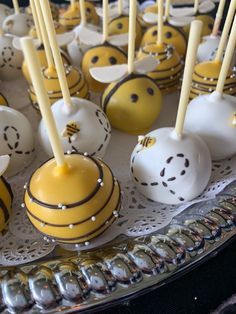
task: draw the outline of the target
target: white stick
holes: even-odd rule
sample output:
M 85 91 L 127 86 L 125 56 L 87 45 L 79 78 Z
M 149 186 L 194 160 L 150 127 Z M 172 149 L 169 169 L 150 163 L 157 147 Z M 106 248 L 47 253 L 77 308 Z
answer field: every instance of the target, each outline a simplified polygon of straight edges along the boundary
M 20 10 L 18 0 L 12 0 L 15 13 L 15 14 L 19 14 L 20 12 Z
M 64 154 L 59 137 L 53 116 L 50 108 L 50 104 L 48 96 L 45 88 L 42 74 L 40 68 L 39 60 L 38 60 L 35 47 L 34 47 L 32 39 L 27 37 L 21 39 L 21 42 L 25 58 L 30 74 L 32 81 L 36 94 L 41 112 L 47 131 L 50 141 L 54 156 L 58 167 L 64 167 L 66 164 Z
M 224 12 L 224 8 L 226 0 L 220 0 L 220 1 L 216 15 L 213 28 L 212 32 L 212 36 L 217 36 L 221 22 L 223 13 Z
M 35 4 L 33 0 L 30 0 L 30 5 L 32 13 L 35 26 L 37 37 L 39 39 L 40 43 L 43 43 L 42 36 L 40 28 L 40 26 L 36 10 Z
M 123 0 L 118 0 L 118 14 L 121 15 L 122 15 L 123 11 Z
M 230 5 L 228 12 L 223 30 L 218 48 L 214 61 L 217 62 L 221 62 L 221 60 L 223 56 L 224 50 L 227 42 L 228 36 L 231 26 L 234 17 L 236 6 L 236 0 L 231 0 Z
M 135 47 L 136 29 L 136 0 L 130 0 L 129 17 L 129 29 L 128 48 L 128 73 L 130 74 L 134 72 L 134 65 L 135 51 Z
M 108 35 L 108 0 L 103 0 L 103 42 L 107 41 Z
M 80 24 L 84 26 L 86 25 L 86 15 L 85 2 L 84 0 L 80 0 L 79 5 L 80 3 L 80 12 L 81 20 Z
M 165 5 L 165 15 L 164 13 L 165 17 L 166 22 L 167 21 L 169 17 L 170 11 L 170 4 L 171 0 L 166 0 Z
M 50 44 L 54 59 L 59 80 L 60 85 L 62 92 L 64 103 L 69 106 L 73 105 L 72 104 L 72 103 L 69 90 L 67 81 L 63 64 L 58 45 L 56 38 L 56 34 L 53 21 L 51 12 L 48 0 L 40 0 L 40 2 L 46 27 L 48 36 L 50 41 Z
M 194 14 L 197 14 L 199 7 L 199 0 L 195 0 L 194 5 Z
M 226 49 L 225 54 L 222 65 L 219 77 L 216 88 L 216 91 L 222 94 L 223 92 L 225 82 L 230 68 L 233 55 L 234 55 L 236 43 L 236 31 L 235 33 L 236 27 L 236 16 L 235 14 L 233 25 L 231 31 Z
M 163 43 L 163 0 L 158 0 L 158 24 L 157 26 L 158 30 L 157 43 L 158 45 L 162 45 Z
M 187 106 L 189 101 L 189 97 L 191 86 L 196 57 L 198 46 L 200 42 L 200 38 L 203 24 L 202 21 L 195 20 L 191 24 L 190 33 L 188 43 L 187 53 L 186 55 L 185 66 L 182 85 L 177 116 L 176 120 L 175 131 L 178 137 L 181 137 L 186 113 Z
M 39 0 L 34 0 L 36 10 L 39 24 L 40 29 L 43 41 L 45 51 L 47 62 L 48 69 L 54 69 L 54 63 L 51 50 L 46 28 L 40 5 Z

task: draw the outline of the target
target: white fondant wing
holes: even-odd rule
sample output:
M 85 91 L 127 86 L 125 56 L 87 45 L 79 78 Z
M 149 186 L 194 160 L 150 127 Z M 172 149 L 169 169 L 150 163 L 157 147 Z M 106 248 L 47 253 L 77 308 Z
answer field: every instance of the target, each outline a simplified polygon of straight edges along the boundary
M 10 157 L 7 155 L 2 155 L 4 156 L 0 156 L 0 176 L 3 175 L 6 170 L 7 169 L 10 162 Z
M 194 9 L 193 7 L 189 8 L 191 7 L 177 8 L 173 8 L 171 5 L 170 10 L 170 15 L 176 17 L 190 16 L 194 15 L 195 11 L 194 13 Z
M 21 37 L 14 36 L 12 43 L 15 49 L 22 51 L 21 43 L 20 41 Z M 35 45 L 36 49 L 41 45 L 41 42 L 37 39 L 33 39 L 34 47 Z
M 125 76 L 127 73 L 128 68 L 127 64 L 120 64 L 122 65 L 117 65 L 102 67 L 98 67 L 92 68 L 89 70 L 92 77 L 96 80 L 103 83 L 110 83 L 114 81 L 118 80 Z
M 182 17 L 170 17 L 168 20 L 169 24 L 177 27 L 182 27 L 186 25 L 188 25 L 194 20 L 194 16 L 186 16 Z
M 151 6 L 155 5 L 156 2 L 152 0 L 147 0 L 143 2 L 140 4 L 140 10 L 143 11 L 148 7 Z
M 158 18 L 158 14 L 156 13 L 148 12 L 144 14 L 142 18 L 143 18 L 144 22 L 151 24 L 153 24 L 157 23 Z
M 56 36 L 57 42 L 60 47 L 66 46 L 71 43 L 74 39 L 76 35 L 75 32 L 71 31 L 72 32 L 68 32 L 61 34 L 57 34 Z
M 209 0 L 204 0 L 206 1 L 201 2 L 199 6 L 199 12 L 203 14 L 208 13 L 214 10 L 215 6 L 215 3 L 213 1 Z
M 158 64 L 157 60 L 153 57 L 151 56 L 147 56 L 141 60 L 135 61 L 134 66 L 135 72 L 142 74 L 145 74 L 152 71 L 156 68 Z
M 87 45 L 93 45 L 93 46 L 101 44 L 103 41 L 103 37 L 102 33 L 99 33 L 86 27 L 81 27 L 81 28 L 78 33 L 78 38 L 79 36 L 80 42 L 81 42 Z
M 124 33 L 124 34 L 115 35 L 111 36 L 109 36 L 108 40 L 112 45 L 120 47 L 125 46 L 128 44 L 128 33 Z

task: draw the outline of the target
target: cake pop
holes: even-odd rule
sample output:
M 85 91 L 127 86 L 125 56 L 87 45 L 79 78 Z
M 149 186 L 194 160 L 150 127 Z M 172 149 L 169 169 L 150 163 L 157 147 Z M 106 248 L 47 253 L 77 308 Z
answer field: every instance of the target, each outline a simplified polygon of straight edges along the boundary
M 67 28 L 59 23 L 60 22 L 54 21 L 54 27 L 57 35 L 58 34 L 63 34 L 67 32 Z M 34 26 L 32 27 L 31 28 L 29 34 L 31 37 L 36 38 L 37 38 L 37 34 L 36 27 Z
M 234 52 L 236 43 L 236 35 L 234 31 L 236 27 L 236 15 L 234 21 L 222 65 L 217 84 L 216 89 L 212 94 L 198 96 L 190 102 L 187 112 L 185 125 L 186 129 L 199 135 L 207 144 L 210 150 L 211 154 L 213 160 L 218 160 L 230 157 L 236 153 L 236 98 L 224 94 L 224 87 Z
M 169 93 L 173 91 L 176 91 L 179 85 L 179 81 L 183 71 L 183 65 L 180 57 L 174 47 L 164 43 L 163 24 L 163 0 L 158 0 L 158 24 L 157 22 L 158 35 L 156 43 L 147 45 L 139 50 L 137 57 L 139 59 L 151 54 L 158 62 L 157 67 L 147 75 L 154 79 L 160 89 L 164 93 Z
M 106 230 L 114 221 L 118 215 L 120 207 L 120 189 L 119 185 L 108 166 L 101 161 L 87 155 L 76 153 L 64 155 L 49 103 L 33 44 L 30 39 L 22 39 L 23 50 L 30 70 L 32 79 L 37 95 L 42 115 L 49 135 L 50 141 L 55 157 L 47 161 L 35 170 L 26 186 L 24 202 L 21 207 L 26 207 L 28 216 L 31 222 L 41 233 L 55 241 L 66 243 L 86 245 L 94 238 Z M 40 1 L 44 14 L 45 11 L 43 7 L 46 1 Z
M 12 176 L 20 172 L 23 168 L 27 167 L 32 160 L 34 156 L 34 144 L 33 131 L 31 126 L 29 122 L 25 116 L 21 113 L 9 107 L 5 106 L 0 106 L 0 155 L 4 155 L 6 154 L 11 157 L 10 164 L 6 172 L 6 176 Z
M 220 40 L 216 55 L 214 60 L 200 63 L 195 66 L 193 77 L 192 86 L 190 94 L 190 99 L 192 99 L 199 95 L 206 94 L 210 93 L 215 90 L 221 68 L 222 63 L 222 59 L 224 51 L 226 45 L 229 32 L 235 12 L 235 7 L 236 3 L 232 1 L 229 8 L 224 27 Z M 236 77 L 234 69 L 229 69 L 229 72 L 226 81 L 225 80 L 224 92 L 231 95 L 236 95 Z
M 9 106 L 8 103 L 7 99 L 5 97 L 1 92 L 0 95 L 0 106 Z
M 226 0 L 220 0 L 213 28 L 212 33 L 208 36 L 203 37 L 202 41 L 198 48 L 197 57 L 198 62 L 202 62 L 210 60 L 213 56 L 219 45 L 220 40 L 220 36 L 218 34 L 221 21 L 224 9 L 225 3 Z
M 4 20 L 7 16 L 11 14 L 11 10 L 7 5 L 1 4 L 0 5 L 0 26 L 2 29 L 2 24 Z
M 11 188 L 9 184 L 5 179 L 3 175 L 6 170 L 8 166 L 10 161 L 10 157 L 6 155 L 4 156 L 0 156 L 0 232 L 2 232 L 6 227 L 9 221 L 10 216 L 12 207 L 13 195 Z
M 185 35 L 182 29 L 179 27 L 174 26 L 169 23 L 170 19 L 169 12 L 170 0 L 167 0 L 166 3 L 164 20 L 163 29 L 163 40 L 166 44 L 173 45 L 181 58 L 184 58 L 186 52 L 187 46 L 187 40 Z M 158 32 L 156 25 L 151 27 L 144 33 L 144 34 L 142 38 L 141 45 L 141 47 L 144 47 L 150 44 L 155 44 L 157 40 Z M 151 15 L 145 14 L 143 17 L 144 20 L 149 22 L 151 24 L 155 24 L 158 19 L 158 15 L 152 13 Z
M 2 27 L 5 33 L 11 34 L 17 36 L 24 36 L 28 34 L 33 24 L 33 20 L 31 16 L 30 15 L 25 13 L 21 13 L 19 7 L 18 0 L 11 0 L 13 1 L 14 9 L 14 14 L 10 15 L 5 18 L 3 22 Z
M 86 44 L 89 44 L 94 41 L 97 36 L 97 40 L 100 43 L 91 48 L 86 51 L 83 57 L 82 62 L 82 70 L 89 85 L 89 89 L 95 92 L 101 92 L 105 89 L 106 85 L 95 80 L 93 78 L 90 74 L 90 69 L 94 67 L 99 67 L 117 64 L 122 64 L 127 62 L 127 58 L 125 52 L 119 48 L 112 44 L 107 41 L 110 40 L 117 45 L 121 45 L 118 43 L 127 43 L 124 36 L 125 34 L 119 36 L 117 35 L 109 38 L 108 33 L 108 0 L 103 0 L 104 17 L 103 20 L 103 34 L 94 33 L 94 36 L 89 38 Z M 85 37 L 86 32 L 80 34 L 80 38 L 85 42 Z M 117 37 L 118 41 L 114 42 Z M 121 41 L 118 40 L 121 38 Z
M 131 175 L 138 191 L 148 198 L 154 201 L 169 204 L 180 204 L 193 199 L 199 195 L 205 188 L 208 183 L 211 173 L 211 160 L 209 151 L 206 145 L 201 138 L 196 135 L 187 132 L 183 132 L 183 124 L 188 101 L 192 75 L 198 43 L 199 43 L 202 24 L 198 21 L 193 21 L 191 27 L 182 87 L 181 92 L 178 113 L 175 128 L 163 128 L 152 131 L 145 136 L 139 137 L 139 142 L 136 146 L 131 156 Z
M 157 118 L 160 112 L 161 106 L 161 93 L 155 82 L 149 77 L 143 74 L 151 71 L 156 67 L 157 62 L 154 58 L 150 56 L 136 62 L 134 62 L 135 46 L 134 37 L 135 39 L 135 32 L 136 10 L 135 1 L 131 0 L 130 3 L 129 41 L 128 64 L 118 65 L 108 67 L 92 68 L 90 71 L 93 77 L 98 80 L 105 83 L 113 82 L 105 89 L 102 98 L 102 107 L 107 115 L 112 126 L 122 131 L 133 134 L 139 133 L 150 128 Z
M 80 24 L 80 18 L 81 20 L 80 13 L 80 8 L 79 3 L 74 0 L 71 0 L 71 3 L 69 7 L 66 12 L 63 13 L 59 18 L 59 23 L 67 27 L 68 31 L 72 29 L 79 24 Z M 86 18 L 88 23 L 91 24 L 98 25 L 99 23 L 99 17 L 96 12 L 96 10 L 94 6 L 91 2 L 86 1 L 85 3 L 86 11 Z

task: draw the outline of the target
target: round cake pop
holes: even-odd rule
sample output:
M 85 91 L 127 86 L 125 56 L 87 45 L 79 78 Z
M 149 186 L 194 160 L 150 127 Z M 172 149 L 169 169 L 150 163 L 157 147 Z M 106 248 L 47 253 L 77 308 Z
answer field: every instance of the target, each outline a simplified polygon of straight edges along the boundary
M 21 75 L 21 69 L 23 61 L 23 56 L 22 52 L 16 49 L 13 44 L 13 36 L 7 35 L 1 35 L 0 33 L 0 76 L 1 80 L 7 81 L 8 80 L 13 80 L 19 78 Z
M 205 188 L 208 183 L 211 172 L 211 160 L 209 151 L 205 143 L 196 135 L 183 131 L 184 118 L 191 84 L 191 80 L 198 43 L 200 39 L 201 26 L 198 21 L 194 21 L 191 28 L 182 88 L 181 93 L 178 113 L 175 128 L 163 128 L 152 131 L 145 136 L 139 137 L 139 141 L 134 150 L 131 157 L 131 174 L 138 191 L 153 201 L 169 204 L 180 204 L 193 199 L 199 195 Z
M 3 176 L 4 172 L 5 172 L 8 166 L 10 161 L 10 157 L 6 155 L 4 156 L 0 156 L 0 232 L 2 232 L 6 227 L 9 221 L 9 220 L 11 213 L 12 208 L 13 194 L 10 186 Z
M 76 0 L 71 0 L 71 4 L 68 8 L 67 11 L 60 15 L 59 19 L 59 23 L 67 27 L 68 31 L 72 29 L 76 26 L 80 24 L 80 18 L 81 20 L 79 2 L 74 1 Z M 98 14 L 97 16 L 96 10 L 94 6 L 91 2 L 86 1 L 85 3 L 86 11 L 86 19 L 89 24 L 91 24 L 98 25 L 100 20 Z
M 36 90 L 42 115 L 46 125 L 55 158 L 53 158 L 41 165 L 32 175 L 29 182 L 27 183 L 23 207 L 26 207 L 28 216 L 33 225 L 43 234 L 59 242 L 66 243 L 82 244 L 87 245 L 90 240 L 96 237 L 107 229 L 114 221 L 118 215 L 120 207 L 120 189 L 119 185 L 108 166 L 101 161 L 93 158 L 87 155 L 76 153 L 64 155 L 56 128 L 55 122 L 52 115 L 40 70 L 39 63 L 37 62 L 34 47 L 30 39 L 24 39 L 22 42 L 24 52 L 31 74 L 32 80 Z M 46 14 L 48 7 L 44 1 L 40 1 L 44 13 Z
M 176 91 L 179 85 L 179 81 L 183 71 L 183 66 L 182 61 L 176 50 L 174 46 L 170 46 L 164 43 L 163 24 L 163 0 L 158 1 L 159 8 L 158 13 L 158 24 L 157 22 L 158 35 L 157 40 L 155 44 L 150 44 L 144 47 L 140 48 L 137 58 L 141 59 L 146 56 L 151 55 L 158 61 L 157 67 L 147 75 L 154 79 L 160 89 L 164 93 L 168 93 L 174 91 Z
M 20 172 L 23 168 L 27 167 L 32 160 L 34 156 L 34 144 L 33 131 L 31 126 L 29 122 L 25 116 L 21 113 L 13 109 L 6 106 L 0 106 L 0 155 L 4 155 L 6 154 L 11 157 L 9 166 L 6 172 L 6 176 L 12 176 Z
M 195 19 L 203 22 L 203 24 L 202 37 L 210 35 L 212 32 L 214 23 L 214 19 L 209 15 L 204 14 L 204 15 L 199 14 L 201 15 L 195 15 Z M 189 33 L 189 25 L 183 27 L 183 30 L 187 37 L 188 37 Z
M 221 69 L 216 89 L 212 94 L 199 96 L 190 102 L 187 112 L 185 125 L 187 129 L 198 134 L 207 144 L 210 150 L 211 154 L 213 160 L 218 160 L 230 157 L 236 153 L 236 102 L 235 97 L 233 97 L 223 94 L 225 82 L 227 79 L 227 74 L 230 67 L 230 63 L 234 53 L 236 42 L 236 36 L 234 31 L 236 27 L 236 16 L 235 16 L 225 55 Z
M 9 106 L 8 103 L 7 99 L 5 97 L 1 92 L 0 95 L 0 106 Z
M 2 27 L 2 24 L 5 18 L 11 14 L 11 10 L 7 5 L 1 4 L 0 5 L 0 27 Z

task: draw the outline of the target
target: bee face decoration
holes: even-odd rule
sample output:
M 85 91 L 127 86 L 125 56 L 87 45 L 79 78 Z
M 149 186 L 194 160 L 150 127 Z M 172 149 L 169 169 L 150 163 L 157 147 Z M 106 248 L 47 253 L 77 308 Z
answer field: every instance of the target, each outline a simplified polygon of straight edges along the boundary
M 19 14 L 14 14 L 9 16 L 4 20 L 3 25 L 3 29 L 5 33 L 10 34 L 21 37 L 24 36 L 28 35 L 30 30 L 33 25 L 33 19 L 31 15 L 22 13 L 17 13 Z
M 65 152 L 70 151 L 86 152 L 93 157 L 103 157 L 110 139 L 111 129 L 108 119 L 101 109 L 91 102 L 83 99 L 72 98 L 74 107 L 73 113 L 67 115 L 62 112 L 63 102 L 62 100 L 55 103 L 52 107 L 53 114 L 55 118 L 57 127 L 60 135 L 61 135 L 61 141 Z M 49 156 L 53 156 L 48 137 L 43 120 L 42 120 L 39 127 L 39 132 L 38 132 L 40 141 L 45 151 Z

